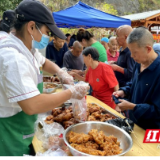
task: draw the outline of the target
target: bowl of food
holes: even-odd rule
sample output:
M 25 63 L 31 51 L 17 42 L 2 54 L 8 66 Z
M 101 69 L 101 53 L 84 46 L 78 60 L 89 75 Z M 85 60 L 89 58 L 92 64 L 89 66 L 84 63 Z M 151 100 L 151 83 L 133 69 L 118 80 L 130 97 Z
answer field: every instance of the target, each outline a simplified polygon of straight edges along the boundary
M 54 93 L 58 87 L 58 85 L 52 82 L 43 82 L 43 93 Z
M 63 138 L 66 144 L 69 148 L 72 155 L 75 156 L 97 156 L 118 156 L 126 154 L 131 148 L 133 143 L 131 138 L 129 134 L 120 128 L 116 126 L 107 123 L 101 122 L 90 121 L 88 122 L 81 123 L 74 125 L 73 125 L 66 129 L 63 135 Z

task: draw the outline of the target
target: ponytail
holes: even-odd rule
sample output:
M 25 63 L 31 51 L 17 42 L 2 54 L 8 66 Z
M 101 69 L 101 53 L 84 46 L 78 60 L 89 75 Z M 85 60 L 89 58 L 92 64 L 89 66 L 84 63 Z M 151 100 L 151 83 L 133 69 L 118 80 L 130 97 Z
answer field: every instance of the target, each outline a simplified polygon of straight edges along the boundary
M 91 33 L 86 30 L 82 28 L 80 28 L 77 33 L 77 40 L 80 42 L 82 42 L 82 39 L 84 39 L 88 41 L 92 38 L 94 37 Z

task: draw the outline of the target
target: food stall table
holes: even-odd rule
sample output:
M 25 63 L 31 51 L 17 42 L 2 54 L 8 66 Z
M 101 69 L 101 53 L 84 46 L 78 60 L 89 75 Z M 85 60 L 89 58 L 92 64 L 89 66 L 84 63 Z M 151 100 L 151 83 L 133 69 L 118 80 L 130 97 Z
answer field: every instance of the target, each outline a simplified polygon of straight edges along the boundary
M 144 136 L 145 134 L 145 130 L 136 125 L 134 127 L 134 133 L 136 134 L 136 138 L 132 132 L 131 135 L 133 141 L 133 145 L 129 152 L 126 153 L 125 156 L 160 156 L 160 144 L 156 143 L 143 143 Z M 103 107 L 109 111 L 113 113 L 122 118 L 124 118 L 124 116 L 123 116 L 105 104 L 99 100 L 93 97 L 88 95 L 87 98 L 87 103 L 95 103 Z M 36 153 L 39 152 L 43 152 L 45 151 L 42 146 L 42 142 L 37 139 L 35 135 L 32 143 L 34 148 L 34 149 Z M 58 91 L 60 91 L 59 89 Z

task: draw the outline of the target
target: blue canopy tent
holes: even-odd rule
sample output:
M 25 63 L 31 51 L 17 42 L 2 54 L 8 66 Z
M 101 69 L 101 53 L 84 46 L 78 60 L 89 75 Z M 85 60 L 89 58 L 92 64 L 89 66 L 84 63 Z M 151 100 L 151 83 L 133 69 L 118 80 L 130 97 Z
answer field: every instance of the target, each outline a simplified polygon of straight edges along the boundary
M 63 28 L 81 28 L 79 27 L 88 28 L 94 27 L 103 28 L 116 28 L 122 25 L 131 25 L 131 21 L 128 19 L 123 18 L 113 15 L 106 13 L 85 4 L 80 1 L 75 5 L 70 7 L 63 10 L 57 12 L 53 12 L 53 16 L 56 23 L 58 27 Z

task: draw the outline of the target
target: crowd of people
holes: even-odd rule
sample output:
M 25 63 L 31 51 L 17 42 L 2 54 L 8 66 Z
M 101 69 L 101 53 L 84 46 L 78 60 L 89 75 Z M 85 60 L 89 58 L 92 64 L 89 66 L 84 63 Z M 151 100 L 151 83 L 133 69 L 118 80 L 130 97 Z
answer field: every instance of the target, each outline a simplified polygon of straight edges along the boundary
M 66 67 L 69 71 L 68 73 L 76 79 L 82 81 L 88 82 L 90 84 L 91 90 L 90 94 L 103 102 L 112 108 L 118 111 L 118 112 L 122 112 L 135 123 L 141 127 L 145 129 L 152 128 L 160 128 L 160 110 L 158 96 L 159 72 L 158 74 L 159 65 L 158 60 L 159 61 L 160 44 L 154 44 L 153 36 L 152 35 L 147 28 L 141 27 L 133 29 L 130 25 L 122 25 L 116 29 L 116 35 L 109 38 L 103 37 L 100 42 L 96 40 L 92 34 L 88 31 L 82 28 L 78 30 L 75 42 L 72 49 L 68 51 L 64 54 L 63 62 L 63 67 Z M 123 99 L 119 99 L 120 102 L 117 106 L 112 99 L 112 94 Z M 79 47 L 79 53 L 75 54 L 75 48 Z
M 90 94 L 103 102 L 112 108 L 119 112 L 124 112 L 126 117 L 130 118 L 134 122 L 144 129 L 160 129 L 160 100 L 159 96 L 160 72 L 160 58 L 159 54 L 160 50 L 159 44 L 154 44 L 153 36 L 147 28 L 141 27 L 133 29 L 131 26 L 123 25 L 116 29 L 116 35 L 108 38 L 104 36 L 100 42 L 95 39 L 93 34 L 81 27 L 76 34 L 72 35 L 68 34 L 64 35 L 61 30 L 57 28 L 51 13 L 45 5 L 38 1 L 31 0 L 21 2 L 14 11 L 8 10 L 3 13 L 3 18 L 0 23 L 0 68 L 1 72 L 0 77 L 0 95 L 1 99 L 0 106 L 0 155 L 14 155 L 31 154 L 30 145 L 33 139 L 34 125 L 38 113 L 46 112 L 60 105 L 69 99 L 82 99 L 86 94 L 89 88 L 85 86 L 74 85 L 68 89 L 56 94 L 42 94 L 43 89 L 42 78 L 43 71 L 57 75 L 63 83 L 74 84 L 74 79 L 90 83 Z M 38 50 L 46 47 L 46 58 L 42 56 Z M 120 103 L 116 105 L 112 99 L 112 95 L 120 98 Z M 61 67 L 66 67 L 69 72 L 65 72 Z M 17 145 L 22 146 L 22 150 L 15 147 Z M 54 39 L 49 43 L 50 36 Z M 28 138 L 19 138 L 24 136 Z

